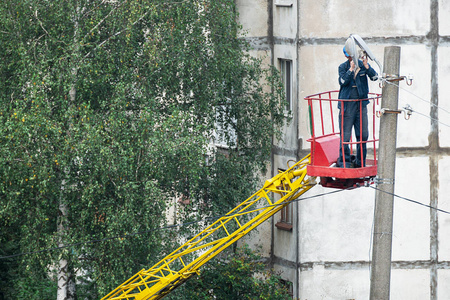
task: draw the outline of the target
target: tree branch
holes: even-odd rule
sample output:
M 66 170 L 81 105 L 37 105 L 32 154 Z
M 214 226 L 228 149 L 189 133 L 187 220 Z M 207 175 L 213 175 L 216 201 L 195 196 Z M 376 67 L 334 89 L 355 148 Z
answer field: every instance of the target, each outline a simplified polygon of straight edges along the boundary
M 38 16 L 38 11 L 36 8 L 35 14 L 34 14 L 36 18 L 39 23 L 40 26 L 49 37 L 50 35 L 46 29 L 44 27 L 41 21 Z
M 103 46 L 106 43 L 116 36 L 120 35 L 123 32 L 127 30 L 127 28 L 125 28 L 121 30 L 112 35 L 102 42 L 96 47 L 91 51 L 84 56 L 84 58 L 86 58 L 90 55 L 92 51 L 94 51 L 99 48 Z M 142 20 L 149 12 L 148 10 L 146 13 L 141 16 L 138 20 L 132 23 L 132 27 L 133 26 Z
M 112 35 L 102 42 L 91 51 L 84 56 L 84 59 L 90 56 L 91 53 L 101 47 L 113 38 L 119 35 L 128 29 L 126 28 L 125 28 L 121 30 Z M 139 19 L 132 23 L 132 26 L 136 25 L 139 22 L 144 18 L 147 16 L 150 11 L 151 10 L 147 10 L 147 12 L 142 15 Z M 185 0 L 181 1 L 172 3 L 170 4 L 181 4 L 187 2 L 189 2 L 189 0 Z M 168 4 L 166 3 L 160 3 L 162 4 L 157 4 L 155 7 L 165 4 Z M 99 22 L 103 22 L 109 15 L 109 14 L 101 21 Z M 98 27 L 96 26 L 101 24 L 100 23 L 95 26 Z M 117 8 L 120 7 L 119 5 Z M 125 0 L 124 3 L 126 2 Z
M 119 5 L 114 8 L 98 23 L 86 34 L 82 40 L 84 40 L 99 26 L 108 18 L 109 18 L 112 13 L 119 8 L 125 3 L 128 1 L 126 0 Z M 104 2 L 103 0 L 102 4 Z

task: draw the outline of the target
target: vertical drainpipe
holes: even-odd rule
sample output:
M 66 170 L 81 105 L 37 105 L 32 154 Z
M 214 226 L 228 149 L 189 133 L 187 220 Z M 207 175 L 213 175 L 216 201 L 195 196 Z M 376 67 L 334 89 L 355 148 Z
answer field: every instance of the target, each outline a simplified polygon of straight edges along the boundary
M 300 0 L 296 0 L 297 8 L 296 19 L 295 21 L 297 24 L 296 28 L 297 32 L 296 31 L 294 42 L 296 54 L 296 89 L 297 109 L 295 113 L 297 122 L 296 131 L 296 140 L 299 141 L 299 126 L 300 122 L 299 118 L 300 114 L 300 101 L 299 94 L 300 96 L 299 79 L 299 45 L 300 23 Z M 296 261 L 295 265 L 296 271 L 295 282 L 293 287 L 294 289 L 294 299 L 300 299 L 300 260 L 300 225 L 299 210 L 300 206 L 299 201 L 295 202 L 296 210 L 295 218 L 296 252 Z M 300 159 L 299 154 L 302 147 L 302 143 L 298 142 L 297 144 L 299 149 L 297 149 L 297 161 Z
M 268 14 L 268 22 L 267 20 L 268 29 L 267 33 L 268 37 L 268 42 L 270 50 L 271 64 L 273 67 L 275 64 L 274 51 L 274 47 L 273 24 L 273 0 L 268 0 L 267 6 Z M 270 265 L 273 269 L 274 253 L 274 229 L 275 225 L 274 216 L 271 216 L 271 234 L 270 257 Z M 272 135 L 272 139 L 271 143 L 272 147 L 271 154 L 271 177 L 275 177 L 275 170 L 274 151 L 273 146 L 274 142 L 274 138 Z

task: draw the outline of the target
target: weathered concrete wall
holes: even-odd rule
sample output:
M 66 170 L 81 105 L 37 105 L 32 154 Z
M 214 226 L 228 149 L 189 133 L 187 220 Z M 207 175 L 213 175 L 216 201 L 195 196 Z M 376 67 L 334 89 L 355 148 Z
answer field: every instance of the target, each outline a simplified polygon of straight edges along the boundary
M 341 48 L 349 34 L 354 33 L 361 35 L 381 63 L 384 59 L 384 47 L 394 45 L 401 47 L 400 75 L 412 74 L 415 78 L 411 87 L 400 81 L 399 108 L 409 105 L 415 110 L 409 121 L 399 115 L 398 124 L 395 194 L 450 212 L 450 100 L 450 2 L 445 0 L 407 0 L 393 1 L 294 0 L 290 1 L 272 0 L 239 0 L 240 10 L 251 10 L 240 16 L 251 18 L 242 23 L 250 33 L 247 37 L 259 51 L 266 50 L 275 66 L 280 58 L 291 59 L 295 62 L 296 112 L 293 123 L 284 128 L 285 139 L 275 142 L 272 160 L 272 173 L 278 168 L 283 168 L 287 161 L 308 152 L 309 124 L 307 105 L 303 98 L 307 95 L 338 89 L 338 65 L 345 60 Z M 319 195 L 293 205 L 295 214 L 292 232 L 281 231 L 274 226 L 279 217 L 275 216 L 270 227 L 265 227 L 263 235 L 272 237 L 269 253 L 273 267 L 282 273 L 282 277 L 294 283 L 294 297 L 301 299 L 368 299 L 370 286 L 370 269 L 373 217 L 375 193 L 374 186 L 330 194 L 331 190 L 317 185 L 303 197 Z M 450 239 L 450 215 L 400 198 L 395 197 L 392 258 L 391 299 L 450 299 Z M 370 91 L 382 93 L 378 83 L 371 83 Z M 268 27 L 266 33 L 255 27 L 263 23 L 263 17 Z M 279 2 L 287 3 L 292 2 L 292 6 L 276 6 Z M 370 63 L 379 71 L 375 63 Z
M 300 9 L 300 38 L 317 38 L 321 39 L 328 38 L 348 37 L 349 33 L 358 33 L 361 37 L 380 36 L 393 36 L 402 37 L 424 35 L 428 33 L 430 26 L 430 2 L 418 0 L 401 0 L 397 1 L 383 0 L 374 1 L 366 0 L 351 1 L 333 0 L 317 0 L 313 1 L 305 0 L 301 0 L 299 5 Z
M 273 48 L 270 44 L 269 39 L 271 29 L 268 5 L 267 0 L 254 0 L 250 1 L 244 0 L 236 0 L 239 14 L 239 22 L 242 24 L 244 37 L 247 38 L 252 45 L 253 50 L 249 51 L 251 55 L 262 60 L 263 64 L 269 66 L 273 64 Z M 238 242 L 248 244 L 251 248 L 256 250 L 266 257 L 270 257 L 272 241 L 272 224 L 270 220 L 262 224 L 252 232 Z M 268 171 L 261 179 L 261 187 L 267 178 L 273 177 L 272 163 L 267 167 Z M 253 191 L 248 191 L 250 196 Z
M 448 92 L 449 50 L 448 35 L 448 4 L 436 1 L 373 1 L 347 1 L 345 6 L 337 1 L 320 1 L 313 4 L 309 1 L 301 1 L 300 8 L 300 47 L 300 98 L 308 94 L 336 88 L 337 64 L 343 60 L 339 57 L 343 42 L 338 42 L 350 33 L 361 34 L 380 61 L 383 62 L 383 48 L 390 45 L 401 46 L 401 75 L 414 74 L 414 84 L 408 87 L 404 82 L 400 83 L 399 107 L 410 104 L 416 112 L 408 122 L 399 116 L 397 145 L 398 149 L 395 194 L 429 205 L 449 208 L 443 187 L 450 178 L 443 169 L 449 154 L 450 133 L 445 112 L 435 106 L 450 110 L 445 96 Z M 339 204 L 336 208 L 328 202 L 332 197 L 326 195 L 327 203 L 324 211 L 310 211 L 319 204 L 305 203 L 301 236 L 301 265 L 310 266 L 307 271 L 301 273 L 299 295 L 303 299 L 368 299 L 370 272 L 369 273 L 371 225 L 373 210 L 373 193 L 364 188 L 359 196 L 353 191 L 337 197 Z M 392 255 L 391 299 L 433 299 L 450 297 L 450 290 L 446 283 L 449 275 L 447 254 L 449 250 L 444 237 L 449 230 L 449 216 L 396 197 L 394 211 L 394 227 Z M 351 18 L 344 18 L 354 9 L 373 18 L 367 22 L 352 22 Z M 363 200 L 372 199 L 361 207 L 353 203 L 355 199 Z M 357 273 L 364 277 L 364 282 L 358 282 L 352 277 Z M 319 286 L 308 277 L 321 278 Z M 324 62 L 335 62 L 333 67 L 323 66 Z M 307 131 L 299 127 L 300 136 L 307 135 Z M 379 88 L 372 85 L 371 91 L 379 92 Z M 345 283 L 335 278 L 346 277 Z M 339 268 L 345 264 L 345 272 Z M 439 27 L 441 36 L 436 35 Z M 441 123 L 429 119 L 439 119 Z
M 236 3 L 239 9 L 239 21 L 242 25 L 244 29 L 245 37 L 256 37 L 267 38 L 268 34 L 268 24 L 269 18 L 267 6 L 267 0 L 253 0 L 249 1 L 243 0 L 236 0 Z

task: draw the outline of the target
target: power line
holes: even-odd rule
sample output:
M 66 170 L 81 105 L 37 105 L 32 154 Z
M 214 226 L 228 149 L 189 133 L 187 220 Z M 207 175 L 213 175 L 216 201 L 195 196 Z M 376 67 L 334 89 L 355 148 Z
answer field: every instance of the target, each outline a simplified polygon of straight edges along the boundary
M 390 82 L 385 79 L 381 79 L 382 82 L 386 82 L 388 84 L 393 85 L 405 91 L 423 101 L 430 104 L 435 107 L 445 112 L 450 114 L 450 112 L 447 110 L 417 95 L 411 92 L 404 88 L 403 88 L 398 84 L 391 82 Z M 408 110 L 409 110 L 429 119 L 440 124 L 450 128 L 450 125 L 444 123 L 438 119 L 434 118 L 431 117 L 425 114 L 413 109 L 409 107 L 408 106 Z M 403 101 L 405 100 L 401 99 L 399 99 Z
M 228 217 L 239 216 L 243 213 L 236 213 L 236 214 L 216 216 L 212 217 L 207 217 L 199 220 L 183 223 L 170 225 L 154 229 L 130 233 L 127 233 L 110 237 L 105 238 L 88 240 L 88 241 L 74 243 L 61 246 L 38 250 L 34 251 L 24 252 L 16 254 L 5 256 L 1 256 L 0 259 L 14 258 L 21 256 L 41 253 L 54 251 L 72 247 L 76 246 L 83 245 L 98 243 L 116 239 L 120 239 L 127 238 L 152 232 L 170 229 L 185 227 L 189 226 L 193 224 L 211 220 L 215 221 L 223 217 Z M 353 187 L 345 189 L 337 190 L 308 197 L 296 199 L 289 202 L 292 203 L 302 201 L 318 197 L 320 197 L 340 192 L 342 191 L 354 189 Z M 284 203 L 275 204 L 259 207 L 258 206 L 258 210 L 280 206 L 286 204 Z
M 155 231 L 171 229 L 185 227 L 189 226 L 193 224 L 203 222 L 209 220 L 217 220 L 223 217 L 230 217 L 242 215 L 242 213 L 236 213 L 236 214 L 216 216 L 212 217 L 207 217 L 199 220 L 177 224 L 170 225 L 154 229 L 130 233 L 123 234 L 105 238 L 88 240 L 88 241 L 74 243 L 62 246 L 27 252 L 24 252 L 7 256 L 0 257 L 2 259 L 13 258 L 26 255 L 35 254 L 54 251 L 81 245 L 91 244 L 98 243 L 121 238 L 122 239 L 144 234 Z M 445 210 L 430 206 L 421 202 L 404 197 L 391 193 L 378 189 L 377 187 L 369 186 L 371 188 L 385 193 L 390 194 L 397 198 L 435 210 L 450 215 L 450 212 Z M 338 193 L 344 191 L 352 190 L 359 187 L 351 187 L 346 189 L 340 189 L 303 198 L 301 198 L 290 201 L 292 203 L 303 201 L 332 194 Z M 279 204 L 275 204 L 259 207 L 258 210 L 264 210 L 262 209 L 277 207 L 286 203 L 281 203 Z
M 445 210 L 422 203 L 418 201 L 414 200 L 404 197 L 397 195 L 396 194 L 381 190 L 376 187 L 370 186 L 370 188 L 374 189 L 381 192 L 386 193 L 393 196 L 403 200 L 409 201 L 409 202 L 423 206 L 443 213 L 448 214 L 450 215 L 450 212 Z
M 450 114 L 450 111 L 447 110 L 435 104 L 430 101 L 423 98 L 404 88 L 400 86 L 401 85 L 389 81 L 385 79 L 381 79 L 381 81 L 391 85 L 393 85 L 401 89 L 419 99 L 441 110 L 446 113 Z
M 415 110 L 411 110 L 411 111 L 416 113 L 427 118 L 431 120 L 439 123 L 440 124 L 450 128 L 450 125 L 447 124 L 442 122 L 435 118 L 433 118 L 417 111 Z
M 376 187 L 370 186 L 372 189 L 386 193 L 403 200 L 429 208 L 446 214 L 450 214 L 450 212 L 448 211 L 443 210 L 436 207 L 433 207 L 429 205 L 421 203 L 421 202 L 404 197 L 397 195 L 396 194 L 381 190 Z M 369 250 L 369 261 L 371 261 L 371 257 L 372 243 L 372 236 L 373 234 L 371 233 L 370 243 Z M 373 220 L 371 230 L 372 233 L 374 229 L 374 218 Z M 370 263 L 369 265 L 369 272 L 370 270 Z

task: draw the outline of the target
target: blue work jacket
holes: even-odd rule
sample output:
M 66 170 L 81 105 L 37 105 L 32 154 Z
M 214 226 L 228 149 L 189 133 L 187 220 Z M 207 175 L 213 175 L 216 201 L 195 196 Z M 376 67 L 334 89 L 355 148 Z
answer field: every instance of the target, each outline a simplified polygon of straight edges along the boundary
M 339 66 L 339 81 L 340 89 L 338 99 L 350 99 L 351 89 L 352 91 L 352 85 L 356 85 L 358 91 L 359 99 L 367 99 L 369 91 L 367 76 L 373 81 L 377 80 L 378 76 L 377 72 L 369 65 L 368 69 L 365 68 L 362 61 L 358 59 L 358 62 L 360 69 L 356 77 L 354 78 L 355 73 L 350 71 L 350 61 L 347 60 Z M 362 104 L 366 105 L 370 102 L 368 100 L 364 100 Z M 340 108 L 340 101 L 337 107 Z

